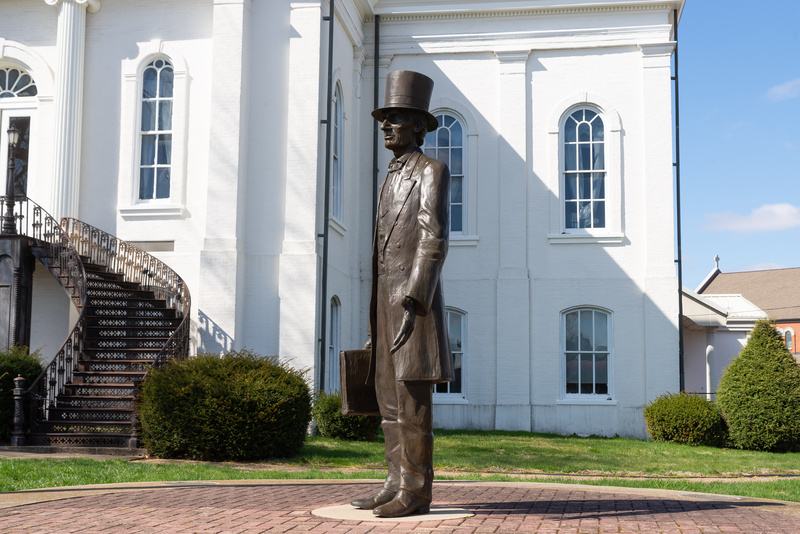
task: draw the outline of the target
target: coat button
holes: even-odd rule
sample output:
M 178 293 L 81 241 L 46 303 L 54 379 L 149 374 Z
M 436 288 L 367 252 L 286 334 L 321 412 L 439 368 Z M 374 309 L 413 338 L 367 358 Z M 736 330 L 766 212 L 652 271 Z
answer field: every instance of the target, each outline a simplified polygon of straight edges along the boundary
M 405 268 L 402 264 L 399 268 L 400 271 L 404 271 Z
M 397 243 L 396 246 L 397 249 L 400 249 L 401 248 L 401 244 L 399 243 Z

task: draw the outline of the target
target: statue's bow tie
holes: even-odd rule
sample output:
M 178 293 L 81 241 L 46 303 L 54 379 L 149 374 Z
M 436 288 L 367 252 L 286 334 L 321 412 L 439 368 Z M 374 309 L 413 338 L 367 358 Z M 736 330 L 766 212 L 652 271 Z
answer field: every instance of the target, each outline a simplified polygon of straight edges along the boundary
M 390 162 L 389 167 L 389 172 L 397 172 L 401 170 L 403 168 L 405 161 L 397 160 L 398 159 L 394 159 Z

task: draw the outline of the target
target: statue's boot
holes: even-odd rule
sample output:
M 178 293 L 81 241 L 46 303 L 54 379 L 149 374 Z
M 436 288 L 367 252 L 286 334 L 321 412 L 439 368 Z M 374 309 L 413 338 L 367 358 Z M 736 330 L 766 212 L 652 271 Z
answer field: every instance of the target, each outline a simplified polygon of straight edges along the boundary
M 403 443 L 400 472 L 401 481 L 399 491 L 392 501 L 372 509 L 374 514 L 381 517 L 400 517 L 415 514 L 429 513 L 432 494 L 433 470 L 432 466 L 433 444 L 433 434 L 429 432 L 424 432 L 412 426 L 402 426 L 401 437 Z
M 400 438 L 398 430 L 399 426 L 397 422 L 392 422 L 382 421 L 382 427 L 385 439 L 385 451 L 388 467 L 388 475 L 381 489 L 375 494 L 369 497 L 354 500 L 350 504 L 356 508 L 371 510 L 379 506 L 387 503 L 394 499 L 399 489 L 401 481 L 400 472 Z

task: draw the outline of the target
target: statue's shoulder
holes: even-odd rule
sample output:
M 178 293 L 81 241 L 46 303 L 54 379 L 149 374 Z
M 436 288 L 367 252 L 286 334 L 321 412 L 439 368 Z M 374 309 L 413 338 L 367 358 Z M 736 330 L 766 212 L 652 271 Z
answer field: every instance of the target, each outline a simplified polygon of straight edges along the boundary
M 433 177 L 449 176 L 449 170 L 446 164 L 440 160 L 426 156 L 424 153 L 420 155 L 419 165 L 423 170 L 424 173 Z

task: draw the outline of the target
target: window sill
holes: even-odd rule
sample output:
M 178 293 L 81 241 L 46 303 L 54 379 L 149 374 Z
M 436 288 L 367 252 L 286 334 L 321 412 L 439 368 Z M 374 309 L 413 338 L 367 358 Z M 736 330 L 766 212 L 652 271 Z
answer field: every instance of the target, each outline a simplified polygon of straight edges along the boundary
M 556 401 L 556 405 L 588 405 L 611 406 L 617 406 L 619 401 L 615 400 L 609 400 L 606 398 L 590 399 L 592 398 L 576 398 L 574 399 L 561 399 Z
M 612 234 L 612 233 L 600 235 L 578 234 L 562 233 L 564 234 L 548 234 L 548 240 L 550 244 L 619 244 L 624 242 L 624 234 Z
M 455 247 L 474 247 L 478 245 L 479 240 L 479 236 L 475 235 L 451 234 L 449 238 L 449 245 Z
M 469 404 L 468 403 L 467 399 L 458 394 L 444 394 L 446 393 L 436 394 L 434 392 L 433 399 L 433 404 L 463 405 Z
M 124 219 L 149 218 L 182 218 L 186 216 L 187 212 L 184 206 L 175 204 L 157 204 L 143 203 L 123 208 L 119 208 L 119 212 Z
M 339 234 L 343 236 L 347 233 L 347 227 L 342 224 L 337 218 L 331 216 L 329 219 L 329 227 L 336 231 Z

